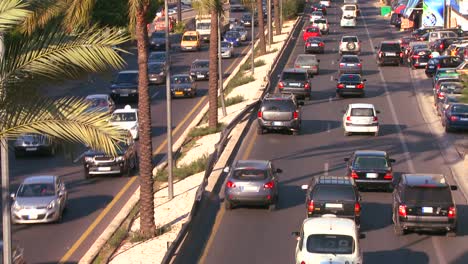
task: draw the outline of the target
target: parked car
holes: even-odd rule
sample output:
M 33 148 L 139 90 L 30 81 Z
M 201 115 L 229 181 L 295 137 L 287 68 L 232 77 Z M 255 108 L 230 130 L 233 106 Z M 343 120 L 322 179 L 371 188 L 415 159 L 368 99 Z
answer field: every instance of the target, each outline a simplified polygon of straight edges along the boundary
M 31 133 L 25 133 L 17 137 L 14 144 L 15 157 L 19 158 L 27 155 L 38 154 L 53 156 L 55 155 L 57 149 L 57 145 L 55 141 L 52 137 L 46 135 Z
M 309 76 L 318 75 L 319 73 L 319 65 L 320 59 L 317 58 L 316 55 L 300 54 L 296 57 L 294 64 L 295 69 L 296 68 L 301 68 L 307 70 Z
M 394 231 L 397 236 L 403 235 L 409 231 L 416 230 L 423 230 L 446 231 L 448 236 L 456 236 L 457 228 L 457 216 L 456 205 L 452 196 L 452 190 L 456 190 L 458 186 L 449 185 L 444 175 L 440 174 L 403 174 L 396 185 L 393 194 L 393 203 L 392 207 L 393 215 Z
M 197 94 L 197 85 L 189 74 L 178 74 L 171 76 L 170 87 L 171 91 L 171 95 L 173 98 L 178 97 L 190 97 L 194 98 Z
M 197 59 L 192 62 L 192 64 L 190 70 L 190 75 L 195 81 L 202 80 L 208 80 L 209 78 L 209 60 L 205 59 Z
M 468 75 L 468 58 L 466 59 L 456 67 L 456 72 L 460 74 L 461 75 L 466 75 L 464 76 Z
M 311 25 L 319 28 L 322 35 L 324 34 L 327 35 L 329 34 L 329 27 L 328 20 L 325 18 L 318 18 L 320 19 L 315 19 Z
M 239 32 L 237 31 L 227 31 L 224 36 L 224 41 L 230 42 L 235 47 L 237 47 L 241 45 L 241 36 Z
M 359 37 L 355 36 L 345 35 L 346 36 L 342 36 L 339 46 L 339 53 L 340 55 L 345 54 L 354 54 L 358 55 L 360 53 L 361 49 L 361 41 L 357 38 Z
M 375 150 L 359 150 L 353 152 L 349 158 L 345 158 L 346 166 L 346 175 L 354 179 L 357 185 L 361 189 L 381 189 L 387 191 L 393 191 L 393 173 L 392 164 L 396 161 L 390 158 L 387 152 Z
M 449 81 L 445 82 L 442 82 L 438 87 L 433 89 L 434 103 L 436 105 L 441 101 L 449 94 L 462 94 L 464 87 L 462 83 L 460 82 Z
M 110 95 L 112 99 L 116 102 L 124 101 L 133 101 L 138 102 L 138 79 L 139 77 L 138 70 L 127 70 L 125 71 L 120 71 L 112 82 L 111 87 L 110 86 L 111 91 Z
M 353 28 L 357 26 L 357 21 L 355 16 L 352 16 L 348 14 L 344 14 L 341 18 L 340 22 L 340 26 L 344 28 L 348 28 L 349 27 Z
M 305 204 L 307 217 L 321 217 L 328 214 L 332 214 L 336 216 L 353 220 L 359 229 L 360 224 L 361 206 L 361 197 L 355 182 L 354 179 L 347 176 L 327 176 L 319 175 L 312 178 L 309 184 L 301 186 L 301 189 L 306 190 L 306 199 Z
M 454 130 L 467 130 L 468 128 L 468 104 L 460 103 L 453 103 L 455 104 L 450 104 L 446 109 L 444 115 L 442 119 L 442 124 L 445 128 L 445 132 L 450 132 Z
M 303 102 L 298 102 L 294 96 L 290 94 L 267 94 L 262 100 L 257 116 L 257 134 L 262 134 L 269 131 L 291 131 L 293 135 L 298 135 L 301 127 L 301 115 L 300 106 L 304 105 Z
M 295 264 L 316 263 L 363 263 L 363 258 L 362 249 L 360 243 L 360 239 L 365 239 L 365 234 L 361 234 L 354 221 L 329 214 L 319 218 L 308 218 L 303 221 L 300 232 L 292 232 L 297 241 L 295 252 Z
M 373 104 L 361 103 L 357 103 L 353 104 L 349 104 L 346 110 L 343 111 L 344 113 L 342 120 L 343 125 L 344 129 L 344 135 L 347 136 L 351 135 L 353 133 L 371 133 L 375 136 L 378 136 L 379 128 L 379 123 L 377 115 L 380 111 L 376 110 Z
M 115 103 L 110 96 L 111 95 L 105 94 L 92 94 L 85 97 L 85 102 L 86 100 L 89 104 L 89 105 L 86 111 L 89 112 L 93 111 L 102 112 L 106 112 L 110 114 L 115 110 Z
M 460 78 L 460 76 L 459 72 L 457 72 L 456 68 L 440 68 L 436 69 L 435 73 L 432 77 L 432 83 L 433 87 L 434 87 L 437 81 L 441 78 L 445 78 L 445 79 L 449 78 L 458 79 Z
M 182 51 L 197 51 L 201 50 L 201 39 L 200 34 L 196 31 L 186 31 L 182 36 L 180 47 Z
M 166 73 L 165 64 L 160 62 L 151 62 L 149 63 L 148 64 L 148 76 L 150 84 L 164 84 L 166 81 Z
M 38 176 L 30 176 L 24 179 L 20 185 L 16 193 L 12 193 L 11 197 L 14 201 L 11 207 L 11 220 L 13 224 L 47 223 L 54 222 L 59 222 L 62 220 L 63 212 L 66 207 L 68 196 L 67 190 L 61 178 L 57 176 L 47 175 L 42 175 Z
M 165 31 L 154 31 L 151 35 L 149 41 L 150 50 L 153 51 L 165 51 L 166 49 L 166 40 Z
M 270 160 L 239 160 L 231 167 L 226 167 L 223 172 L 228 173 L 225 188 L 225 193 L 224 204 L 226 209 L 230 210 L 235 206 L 246 204 L 265 205 L 271 210 L 275 210 L 279 197 L 278 178 L 277 174 L 281 173 L 282 170 L 274 166 Z
M 445 111 L 449 106 L 450 104 L 459 103 L 462 96 L 461 94 L 447 94 L 442 100 L 438 100 L 437 102 L 436 109 L 438 115 L 440 116 L 444 116 L 445 112 Z
M 310 37 L 321 37 L 321 33 L 319 28 L 314 26 L 307 26 L 303 31 L 303 40 L 305 41 Z
M 239 32 L 240 36 L 240 40 L 243 42 L 247 40 L 248 36 L 248 32 L 246 28 L 242 25 L 237 25 L 235 26 L 230 30 Z
M 344 55 L 337 61 L 339 62 L 338 66 L 339 68 L 338 70 L 339 74 L 347 73 L 351 73 L 362 74 L 362 60 L 356 55 Z
M 415 68 L 425 67 L 430 59 L 431 58 L 432 58 L 431 50 L 426 48 L 423 48 L 419 49 L 414 49 L 408 58 L 411 69 L 417 69 Z
M 380 67 L 381 66 L 388 64 L 395 64 L 398 66 L 401 64 L 403 55 L 399 43 L 395 41 L 384 41 L 380 43 L 380 47 L 374 47 L 378 50 L 377 55 L 377 63 Z
M 226 41 L 222 41 L 221 44 L 221 57 L 224 58 L 232 58 L 234 55 L 234 45 L 233 47 L 232 43 Z
M 279 93 L 294 94 L 296 97 L 310 100 L 311 96 L 311 84 L 309 79 L 309 75 L 307 71 L 303 69 L 297 69 L 294 68 L 290 69 L 284 69 L 281 75 L 280 74 L 280 79 L 278 83 L 278 90 L 281 92 Z
M 459 57 L 453 56 L 448 56 L 444 55 L 442 56 L 434 57 L 429 60 L 427 65 L 426 66 L 425 72 L 426 76 L 431 77 L 432 77 L 437 70 L 437 69 L 442 68 L 455 68 L 460 65 L 462 61 Z
M 362 97 L 366 96 L 365 95 L 365 82 L 368 80 L 361 78 L 363 77 L 359 74 L 341 74 L 338 79 L 334 79 L 337 81 L 336 90 L 337 96 L 341 97 L 345 95 L 358 95 Z
M 310 37 L 305 41 L 304 52 L 305 53 L 322 53 L 322 55 L 325 51 L 325 44 L 322 38 L 320 37 Z

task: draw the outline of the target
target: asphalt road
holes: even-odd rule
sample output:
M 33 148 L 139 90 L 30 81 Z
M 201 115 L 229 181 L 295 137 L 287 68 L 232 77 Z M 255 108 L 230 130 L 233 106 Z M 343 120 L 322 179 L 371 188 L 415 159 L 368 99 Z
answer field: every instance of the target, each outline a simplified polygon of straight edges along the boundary
M 396 161 L 394 168 L 396 178 L 403 173 L 444 173 L 451 184 L 456 184 L 419 110 L 407 67 L 377 67 L 373 48 L 383 40 L 397 39 L 399 34 L 389 27 L 387 20 L 378 18 L 379 12 L 372 1 L 359 2 L 363 15 L 358 20 L 358 27 L 345 30 L 339 27 L 340 12 L 335 1 L 327 17 L 331 23 L 331 33 L 326 38 L 326 53 L 318 56 L 320 60 L 320 75 L 313 78 L 312 91 L 312 100 L 306 103 L 302 110 L 302 130 L 300 136 L 273 133 L 261 135 L 256 134 L 256 123 L 254 122 L 243 140 L 235 159 L 271 159 L 283 172 L 280 176 L 279 203 L 276 211 L 271 212 L 263 208 L 243 207 L 225 212 L 222 202 L 224 190 L 222 186 L 219 196 L 211 194 L 203 205 L 203 216 L 199 215 L 194 219 L 193 227 L 174 263 L 197 263 L 207 264 L 222 263 L 226 264 L 243 263 L 293 263 L 296 241 L 291 235 L 291 231 L 298 231 L 306 214 L 305 195 L 300 186 L 309 182 L 310 178 L 319 175 L 341 175 L 345 173 L 343 159 L 357 149 L 374 149 L 387 151 Z M 368 236 L 361 241 L 365 263 L 468 263 L 468 227 L 463 224 L 468 218 L 468 208 L 462 190 L 453 192 L 460 222 L 457 238 L 449 238 L 439 234 L 421 233 L 411 233 L 402 237 L 395 237 L 391 217 L 391 194 L 380 192 L 363 192 L 361 229 Z M 367 80 L 365 98 L 352 98 L 338 99 L 335 95 L 335 80 L 337 75 L 338 41 L 343 34 L 357 35 L 363 42 L 362 54 L 364 75 Z M 345 137 L 341 125 L 342 110 L 349 104 L 358 102 L 373 103 L 381 112 L 380 117 L 380 136 L 356 135 Z M 303 43 L 301 34 L 293 50 L 282 62 L 291 67 L 296 55 L 303 53 Z M 273 85 L 278 81 L 274 78 Z
M 18 241 L 25 250 L 25 258 L 28 263 L 56 263 L 61 260 L 66 263 L 77 263 L 92 244 L 118 212 L 138 186 L 139 182 L 137 177 L 125 178 L 117 176 L 111 176 L 95 177 L 89 180 L 84 180 L 82 162 L 72 163 L 80 153 L 75 151 L 75 157 L 66 157 L 62 152 L 52 158 L 46 157 L 31 157 L 19 159 L 15 159 L 14 155 L 10 155 L 11 192 L 15 191 L 22 180 L 27 176 L 42 174 L 53 174 L 63 177 L 69 192 L 69 199 L 62 223 L 56 224 L 24 225 L 12 226 L 13 239 Z M 155 164 L 163 158 L 166 153 L 166 94 L 165 85 L 151 87 L 152 102 L 151 106 L 153 151 L 155 155 L 154 160 Z M 200 81 L 198 85 L 199 92 L 197 97 L 193 99 L 177 99 L 172 102 L 173 111 L 174 141 L 178 138 L 207 100 L 208 81 Z M 64 83 L 59 86 L 50 86 L 44 90 L 51 96 L 69 95 L 84 96 L 93 93 L 107 93 L 110 81 L 115 73 L 107 73 L 98 75 L 92 75 L 86 80 L 72 81 Z M 173 41 L 171 58 L 172 62 L 171 69 L 173 74 L 188 72 L 191 62 L 198 58 L 208 58 L 208 44 L 204 44 L 202 51 L 180 53 L 179 48 L 180 36 L 172 36 Z M 223 60 L 223 70 L 226 78 L 239 62 L 248 49 L 248 43 L 236 49 L 237 57 Z M 136 48 L 132 47 L 128 50 L 134 54 L 125 56 L 128 65 L 126 69 L 137 69 L 136 55 Z M 98 223 L 94 222 L 101 217 L 103 219 Z

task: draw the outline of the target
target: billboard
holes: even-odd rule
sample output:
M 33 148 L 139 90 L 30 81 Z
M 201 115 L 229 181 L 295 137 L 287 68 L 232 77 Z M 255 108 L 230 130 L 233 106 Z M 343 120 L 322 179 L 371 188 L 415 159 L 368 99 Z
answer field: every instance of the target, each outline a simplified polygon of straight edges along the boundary
M 422 23 L 423 27 L 440 26 L 444 26 L 444 2 L 446 1 L 440 0 L 424 0 L 423 3 L 423 8 Z
M 459 13 L 463 15 L 468 15 L 468 0 L 450 0 L 450 4 L 453 10 L 454 10 Z

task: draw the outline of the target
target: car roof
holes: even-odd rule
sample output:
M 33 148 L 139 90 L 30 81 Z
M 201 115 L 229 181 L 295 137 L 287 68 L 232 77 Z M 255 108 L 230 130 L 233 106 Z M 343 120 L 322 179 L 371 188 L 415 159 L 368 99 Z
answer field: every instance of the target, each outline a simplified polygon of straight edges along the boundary
M 263 170 L 263 169 L 267 169 L 270 162 L 271 161 L 265 160 L 238 160 L 235 165 L 234 169 L 238 169 L 253 168 Z
M 355 35 L 343 35 L 342 38 L 348 37 L 352 37 L 359 38 Z
M 303 231 L 305 235 L 314 234 L 339 234 L 348 235 L 354 237 L 356 236 L 356 225 L 354 221 L 350 219 L 337 217 L 333 215 L 325 215 L 321 217 L 308 218 L 303 221 Z
M 110 96 L 107 94 L 92 94 L 87 96 L 86 95 L 86 99 L 98 99 L 103 98 L 101 99 L 106 99 Z
M 425 186 L 430 185 L 436 187 L 443 187 L 448 186 L 448 184 L 443 174 L 404 174 L 401 176 L 405 179 L 406 185 L 411 186 Z
M 354 104 L 349 104 L 349 107 L 352 108 L 374 108 L 374 105 L 373 104 L 363 103 L 352 103 Z
M 137 70 L 123 70 L 125 71 L 120 71 L 119 74 L 127 74 L 131 73 L 133 74 L 137 74 L 140 72 Z
M 397 41 L 382 41 L 381 44 L 399 44 L 399 42 Z
M 352 58 L 350 57 L 355 58 L 359 58 L 359 56 L 358 55 L 350 54 L 344 54 L 346 55 L 342 55 L 341 59 L 342 57 L 342 59 L 346 57 L 348 58 Z
M 123 108 L 116 109 L 113 113 L 128 113 L 132 112 L 136 113 L 137 111 L 137 109 L 133 108 L 129 105 L 127 105 Z
M 23 184 L 27 184 L 42 183 L 53 183 L 55 182 L 56 176 L 48 175 L 37 175 L 35 176 L 30 176 L 26 178 L 23 180 Z
M 384 151 L 376 150 L 357 150 L 359 151 L 355 151 L 356 156 L 357 155 L 370 156 L 385 156 L 388 154 Z

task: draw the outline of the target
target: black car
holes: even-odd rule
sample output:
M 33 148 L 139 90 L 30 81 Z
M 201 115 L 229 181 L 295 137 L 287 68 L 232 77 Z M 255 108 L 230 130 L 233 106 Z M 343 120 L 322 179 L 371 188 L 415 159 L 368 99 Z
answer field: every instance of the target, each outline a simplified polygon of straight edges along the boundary
M 306 191 L 306 212 L 307 217 L 320 217 L 326 214 L 333 214 L 339 217 L 348 218 L 354 220 L 359 228 L 360 224 L 361 204 L 360 205 L 361 197 L 359 191 L 353 178 L 346 176 L 318 176 L 313 177 L 309 185 L 302 185 L 301 188 Z
M 152 84 L 161 84 L 165 83 L 166 79 L 166 75 L 165 64 L 161 62 L 150 62 L 152 63 L 148 63 L 148 74 L 149 82 Z
M 456 207 L 452 195 L 451 190 L 456 190 L 457 186 L 450 186 L 443 174 L 403 174 L 396 185 L 393 194 L 393 215 L 394 231 L 396 235 L 403 235 L 408 231 L 412 230 L 431 231 L 446 231 L 448 236 L 456 236 L 457 224 L 457 216 Z
M 335 81 L 337 81 L 336 92 L 338 96 L 351 95 L 355 95 L 364 96 L 365 94 L 365 82 L 368 80 L 361 78 L 363 77 L 359 74 L 343 74 Z
M 190 73 L 189 73 L 192 78 L 197 81 L 200 80 L 208 80 L 209 78 L 209 60 L 201 59 L 197 59 L 193 61 L 190 69 Z
M 157 62 L 163 63 L 165 65 L 167 63 L 166 52 L 162 51 L 157 51 L 153 52 L 150 52 L 148 59 L 148 63 Z
M 421 67 L 425 67 L 432 56 L 431 53 L 432 53 L 430 49 L 424 48 L 419 48 L 417 49 L 413 49 L 408 59 L 409 66 L 413 69 L 419 68 Z
M 324 53 L 325 48 L 325 44 L 322 38 L 320 37 L 310 37 L 305 41 L 304 52 L 307 53 Z
M 428 62 L 426 66 L 425 72 L 426 76 L 431 77 L 432 77 L 439 68 L 455 68 L 463 62 L 460 58 L 456 56 L 452 56 L 444 55 L 445 56 L 440 56 L 431 58 Z
M 108 175 L 119 174 L 125 176 L 131 176 L 132 172 L 137 169 L 138 164 L 138 160 L 136 148 L 135 143 L 130 135 L 126 142 L 120 142 L 119 145 L 120 148 L 117 152 L 117 156 L 110 156 L 100 151 L 92 150 L 87 150 L 84 155 L 84 173 L 86 180 L 92 176 L 97 175 Z
M 390 25 L 392 25 L 396 27 L 396 28 L 400 28 L 401 26 L 401 15 L 396 13 L 393 13 L 391 16 L 390 21 Z
M 154 31 L 151 35 L 150 39 L 149 40 L 149 47 L 151 51 L 165 51 L 166 49 L 166 40 L 165 31 Z
M 437 29 L 441 29 L 444 27 L 424 27 L 426 28 L 421 28 L 417 29 L 412 32 L 412 36 L 418 39 L 419 39 L 424 35 Z
M 390 159 L 388 154 L 384 151 L 370 150 L 361 150 L 359 151 L 355 151 L 349 158 L 345 158 L 346 166 L 347 170 L 346 175 L 354 179 L 359 188 L 372 188 L 381 189 L 387 191 L 393 191 L 393 172 L 392 165 L 395 161 L 394 159 Z
M 112 83 L 110 89 L 111 90 L 110 95 L 112 99 L 116 102 L 125 100 L 138 101 L 138 70 L 128 70 L 126 71 L 120 71 Z
M 188 74 L 179 74 L 171 76 L 170 84 L 171 96 L 174 97 L 195 97 L 197 93 L 197 87 L 191 76 Z
M 431 49 L 439 53 L 440 54 L 444 53 L 444 52 L 450 45 L 456 41 L 457 41 L 457 38 L 443 38 L 433 41 L 435 42 L 431 45 Z
M 324 14 L 322 15 L 327 15 L 327 10 L 326 6 L 323 5 L 319 3 L 313 3 L 311 7 L 311 8 L 312 13 L 314 11 L 320 11 Z
M 290 94 L 267 94 L 263 99 L 257 114 L 257 134 L 262 134 L 269 131 L 278 131 L 282 130 L 291 131 L 293 135 L 298 135 L 301 127 L 301 117 L 300 108 L 303 104 L 303 102 L 298 102 L 294 96 Z
M 291 68 L 293 69 L 284 69 L 281 75 L 280 74 L 280 79 L 278 83 L 278 89 L 280 93 L 293 94 L 297 97 L 303 99 L 309 99 L 310 101 L 311 95 L 311 86 L 309 78 L 310 77 L 306 69 L 297 69 Z
M 252 26 L 252 15 L 249 13 L 244 13 L 241 18 L 240 22 L 245 26 Z M 257 26 L 258 24 L 258 19 L 256 15 L 254 18 L 254 26 Z
M 446 109 L 443 117 L 442 118 L 442 124 L 445 128 L 446 133 L 447 132 L 451 132 L 451 131 L 456 129 L 461 130 L 468 130 L 468 104 L 460 103 L 452 103 L 454 104 L 449 104 L 449 105 Z
M 17 137 L 15 141 L 14 146 L 15 157 L 18 158 L 28 155 L 37 154 L 42 154 L 50 156 L 54 156 L 56 152 L 57 148 L 57 144 L 53 138 L 49 136 L 40 134 L 30 133 L 25 133 Z
M 377 64 L 380 66 L 387 64 L 395 64 L 399 66 L 402 60 L 403 54 L 401 50 L 400 43 L 396 41 L 385 41 L 381 42 L 380 47 L 376 47 L 374 48 L 378 49 L 377 56 Z

